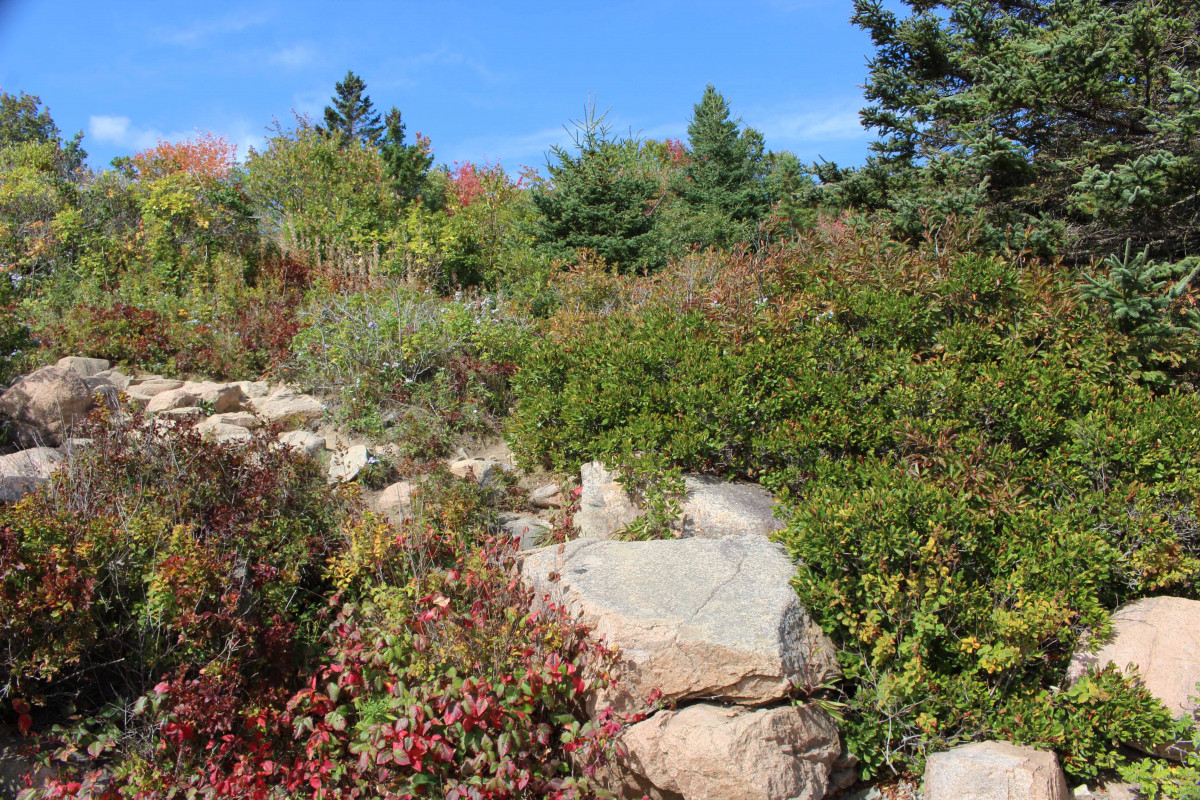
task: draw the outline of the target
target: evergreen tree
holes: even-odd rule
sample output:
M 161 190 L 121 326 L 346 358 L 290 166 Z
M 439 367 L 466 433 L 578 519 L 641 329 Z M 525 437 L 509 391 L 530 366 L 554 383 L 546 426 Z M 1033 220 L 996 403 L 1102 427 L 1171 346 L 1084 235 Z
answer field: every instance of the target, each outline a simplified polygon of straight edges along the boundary
M 552 147 L 551 153 L 556 162 L 548 163 L 550 186 L 533 191 L 532 200 L 539 213 L 536 238 L 541 249 L 556 258 L 570 259 L 581 247 L 595 252 L 611 267 L 624 271 L 650 271 L 662 265 L 664 253 L 655 212 L 662 197 L 660 182 L 642 160 L 637 141 L 615 141 L 602 115 L 596 118 L 593 108 L 588 108 L 574 135 L 575 152 L 559 146 Z
M 332 99 L 334 105 L 324 107 L 324 130 L 340 138 L 343 146 L 353 141 L 373 147 L 378 146 L 384 129 L 380 116 L 374 109 L 372 101 L 365 93 L 366 85 L 362 79 L 349 70 L 344 80 L 335 84 L 335 94 Z
M 694 106 L 694 114 L 688 128 L 691 157 L 675 187 L 681 199 L 697 210 L 714 210 L 736 222 L 756 221 L 763 218 L 769 209 L 769 202 L 763 186 L 764 148 L 761 133 L 751 128 L 739 129 L 739 120 L 731 119 L 729 106 L 724 97 L 710 84 L 706 88 L 701 102 Z
M 1200 247 L 1200 137 L 1195 136 L 1200 116 L 1200 5 L 1193 0 L 904 0 L 912 13 L 902 19 L 879 0 L 856 0 L 854 21 L 870 33 L 876 48 L 865 93 L 871 104 L 862 113 L 863 121 L 882 135 L 866 168 L 844 173 L 825 193 L 835 201 L 862 202 L 889 212 L 900 230 L 919 235 L 926 215 L 960 214 L 984 220 L 984 236 L 996 246 L 1008 242 L 1048 252 L 1065 245 L 1067 255 L 1079 261 L 1120 251 L 1126 240 L 1160 258 L 1177 259 Z
M 393 106 L 384 119 L 385 132 L 380 146 L 385 172 L 393 190 L 403 203 L 408 203 L 419 197 L 424 186 L 428 172 L 433 160 L 432 152 L 419 142 L 410 145 L 405 143 L 405 127 L 399 110 Z

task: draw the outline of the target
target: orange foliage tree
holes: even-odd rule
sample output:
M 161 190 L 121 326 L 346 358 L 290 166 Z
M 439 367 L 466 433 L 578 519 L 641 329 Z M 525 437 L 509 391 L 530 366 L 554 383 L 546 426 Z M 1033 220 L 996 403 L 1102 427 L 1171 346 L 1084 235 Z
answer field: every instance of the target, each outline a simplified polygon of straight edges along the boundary
M 236 162 L 237 146 L 229 142 L 223 135 L 205 132 L 179 142 L 161 141 L 154 147 L 137 154 L 132 159 L 138 178 L 151 179 L 184 173 L 203 179 L 223 180 L 229 176 Z

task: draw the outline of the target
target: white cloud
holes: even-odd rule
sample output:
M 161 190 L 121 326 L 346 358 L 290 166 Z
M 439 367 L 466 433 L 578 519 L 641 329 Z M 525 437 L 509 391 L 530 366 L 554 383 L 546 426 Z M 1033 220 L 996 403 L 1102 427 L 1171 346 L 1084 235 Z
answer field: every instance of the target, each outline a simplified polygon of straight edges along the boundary
M 548 128 L 525 134 L 519 134 L 503 137 L 475 137 L 452 146 L 446 156 L 447 161 L 466 161 L 479 162 L 485 159 L 494 162 L 515 162 L 528 163 L 532 166 L 540 166 L 552 145 L 568 146 L 571 141 L 569 134 L 561 127 Z
M 100 142 L 137 151 L 143 150 L 154 146 L 161 141 L 176 141 L 186 138 L 190 134 L 183 132 L 175 132 L 165 133 L 155 128 L 147 128 L 134 125 L 128 116 L 90 115 L 89 120 L 89 135 Z
M 316 49 L 307 44 L 297 44 L 290 47 L 284 48 L 273 53 L 269 57 L 269 61 L 289 69 L 299 69 L 314 63 L 317 57 Z
M 870 132 L 861 126 L 857 106 L 840 103 L 831 108 L 778 113 L 764 115 L 753 125 L 763 132 L 769 142 L 781 140 L 790 143 L 809 143 L 860 140 L 870 138 Z
M 271 14 L 260 11 L 256 12 L 238 11 L 216 18 L 197 21 L 183 28 L 168 29 L 160 31 L 159 37 L 164 43 L 185 46 L 197 46 L 216 36 L 240 32 L 248 28 L 264 24 L 270 20 Z
M 177 142 L 196 136 L 198 131 L 185 132 L 181 131 L 164 132 L 152 127 L 143 127 L 135 125 L 128 116 L 93 115 L 89 117 L 88 135 L 98 142 L 132 152 L 139 152 L 153 147 L 163 141 Z M 251 147 L 259 149 L 265 144 L 264 135 L 256 132 L 256 128 L 244 120 L 236 120 L 225 127 L 225 131 L 213 131 L 225 136 L 228 141 L 237 145 L 238 159 L 244 159 Z

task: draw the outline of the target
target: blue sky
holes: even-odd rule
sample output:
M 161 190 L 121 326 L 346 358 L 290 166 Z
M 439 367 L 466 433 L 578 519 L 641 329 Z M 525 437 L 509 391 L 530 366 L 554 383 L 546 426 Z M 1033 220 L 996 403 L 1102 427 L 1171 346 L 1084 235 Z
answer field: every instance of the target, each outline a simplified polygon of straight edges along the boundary
M 563 124 L 579 117 L 590 94 L 618 128 L 654 138 L 686 137 L 687 121 L 707 82 L 715 84 L 741 118 L 764 133 L 769 149 L 794 151 L 805 161 L 822 157 L 842 163 L 861 163 L 870 137 L 856 121 L 871 42 L 849 22 L 851 0 L 745 0 L 734 2 L 341 2 L 157 3 L 0 0 L 0 89 L 39 94 L 64 132 L 83 131 L 92 166 L 103 167 L 114 157 L 203 130 L 220 132 L 239 145 L 239 156 L 262 141 L 273 118 L 288 124 L 293 110 L 318 116 L 347 68 L 361 74 L 378 109 L 399 106 L 409 130 L 431 136 L 438 162 L 499 160 L 509 168 L 544 165 L 549 145 L 567 142 Z

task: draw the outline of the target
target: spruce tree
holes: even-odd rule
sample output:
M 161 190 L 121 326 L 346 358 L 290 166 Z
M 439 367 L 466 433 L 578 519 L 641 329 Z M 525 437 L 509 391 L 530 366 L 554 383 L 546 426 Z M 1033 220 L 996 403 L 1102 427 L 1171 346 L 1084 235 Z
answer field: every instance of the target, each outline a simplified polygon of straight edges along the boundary
M 333 105 L 324 107 L 324 130 L 340 138 L 343 145 L 356 141 L 361 144 L 374 147 L 378 146 L 384 129 L 380 116 L 374 109 L 372 101 L 365 93 L 366 85 L 362 79 L 349 70 L 344 80 L 335 84 L 335 94 L 332 98 Z
M 420 195 L 434 155 L 419 143 L 409 145 L 405 143 L 405 127 L 399 110 L 393 106 L 384 119 L 385 132 L 380 145 L 380 151 L 384 164 L 385 172 L 393 191 L 404 203 L 409 203 Z
M 871 34 L 876 50 L 865 91 L 869 102 L 861 119 L 881 135 L 865 168 L 844 173 L 827 187 L 827 197 L 865 203 L 888 212 L 900 231 L 919 236 L 929 214 L 937 218 L 952 213 L 982 220 L 984 239 L 996 246 L 1013 244 L 1047 252 L 1059 250 L 1078 263 L 1122 251 L 1127 240 L 1159 259 L 1175 260 L 1200 249 L 1200 135 L 1200 5 L 1193 0 L 904 0 L 910 13 L 900 16 L 879 0 L 856 0 L 854 21 Z
M 550 186 L 533 191 L 532 200 L 539 213 L 535 238 L 543 251 L 556 258 L 571 259 L 581 247 L 595 252 L 612 268 L 627 272 L 654 270 L 663 264 L 664 258 L 662 238 L 656 226 L 656 210 L 662 199 L 659 181 L 643 162 L 637 141 L 614 139 L 603 115 L 596 117 L 593 107 L 588 107 L 583 120 L 576 123 L 574 151 L 558 146 L 552 148 L 553 161 L 547 164 L 550 175 Z
M 729 105 L 725 98 L 710 84 L 706 88 L 700 103 L 694 106 L 693 117 L 688 127 L 691 158 L 684 171 L 683 180 L 677 184 L 680 196 L 692 206 L 717 208 L 733 220 L 741 221 L 762 219 L 768 208 L 768 201 L 762 185 L 764 158 L 763 140 L 759 132 L 749 127 L 739 130 L 740 120 L 731 119 Z

